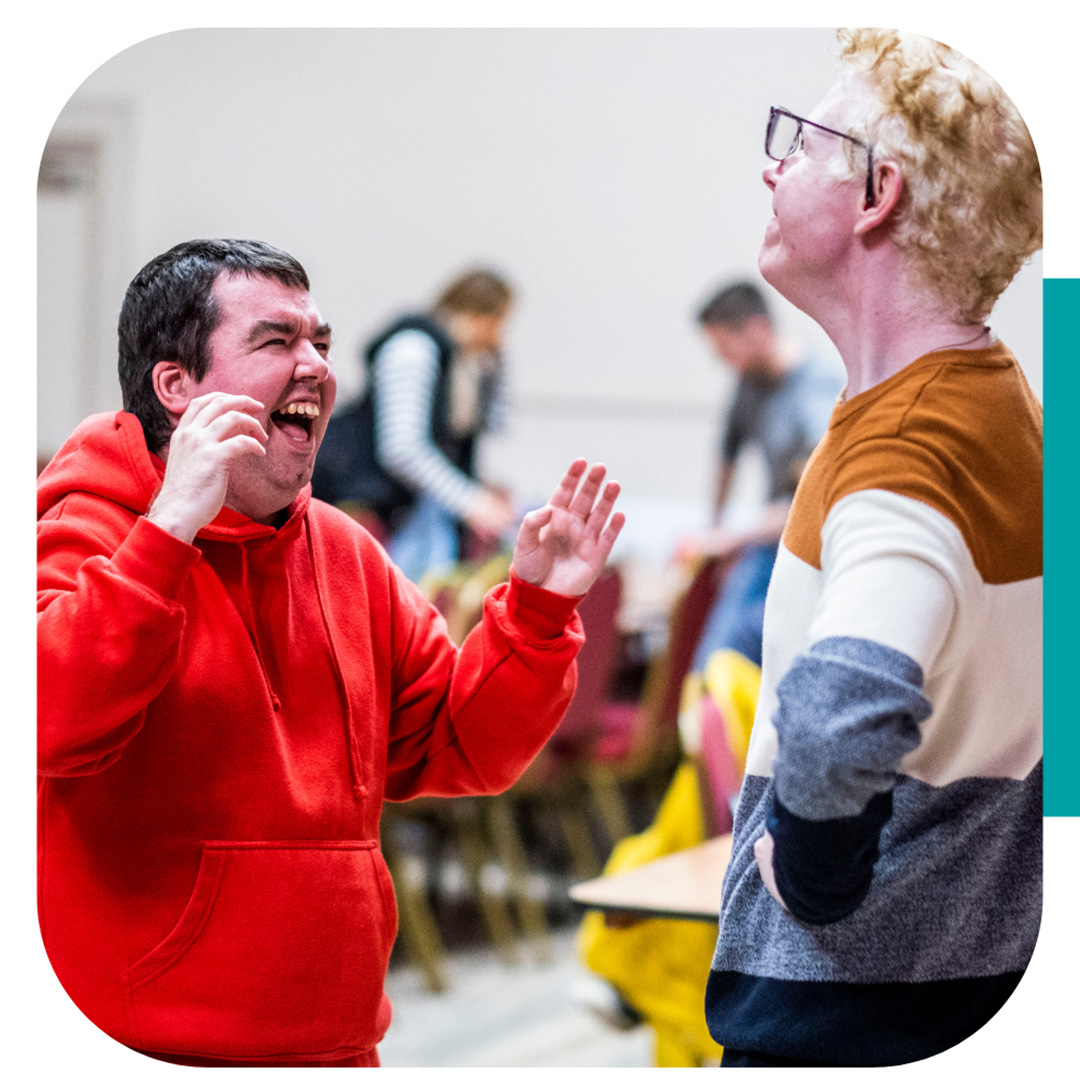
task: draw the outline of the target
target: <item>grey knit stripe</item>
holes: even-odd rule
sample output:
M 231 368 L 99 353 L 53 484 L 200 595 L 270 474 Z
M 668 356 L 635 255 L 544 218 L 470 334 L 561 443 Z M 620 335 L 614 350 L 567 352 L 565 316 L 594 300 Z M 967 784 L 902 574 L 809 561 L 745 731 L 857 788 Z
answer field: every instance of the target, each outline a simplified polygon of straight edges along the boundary
M 781 802 L 788 810 L 806 820 L 821 821 L 859 815 L 873 796 L 891 789 L 902 757 L 920 744 L 919 722 L 931 714 L 931 703 L 919 692 L 923 679 L 919 665 L 905 654 L 876 642 L 848 637 L 832 637 L 819 642 L 797 657 L 777 687 L 779 703 L 773 719 L 780 745 L 773 769 Z
M 881 833 L 881 851 L 870 892 L 858 910 L 838 923 L 810 927 L 786 913 L 764 889 L 753 854 L 753 844 L 762 834 L 773 791 L 773 780 L 748 775 L 742 787 L 735 823 L 736 844 L 724 883 L 719 939 L 711 967 L 780 979 L 852 982 L 912 982 L 994 975 L 1025 969 L 1034 947 L 1041 915 L 1042 843 L 1042 761 L 1025 780 L 969 778 L 938 788 L 902 775 L 895 784 L 893 816 Z

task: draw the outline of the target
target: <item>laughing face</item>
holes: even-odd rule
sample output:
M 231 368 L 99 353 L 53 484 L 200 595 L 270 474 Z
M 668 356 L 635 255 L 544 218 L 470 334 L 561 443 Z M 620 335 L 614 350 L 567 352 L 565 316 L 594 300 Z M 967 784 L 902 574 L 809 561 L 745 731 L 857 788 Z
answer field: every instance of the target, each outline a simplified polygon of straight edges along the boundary
M 257 521 L 269 522 L 281 510 L 290 505 L 311 478 L 316 453 L 324 435 L 336 394 L 336 381 L 330 354 L 330 329 L 321 318 L 308 292 L 269 277 L 222 273 L 214 283 L 211 294 L 220 318 L 209 339 L 210 368 L 197 389 L 202 394 L 214 391 L 250 395 L 264 405 L 256 415 L 268 436 L 265 456 L 245 455 L 231 462 L 225 505 Z

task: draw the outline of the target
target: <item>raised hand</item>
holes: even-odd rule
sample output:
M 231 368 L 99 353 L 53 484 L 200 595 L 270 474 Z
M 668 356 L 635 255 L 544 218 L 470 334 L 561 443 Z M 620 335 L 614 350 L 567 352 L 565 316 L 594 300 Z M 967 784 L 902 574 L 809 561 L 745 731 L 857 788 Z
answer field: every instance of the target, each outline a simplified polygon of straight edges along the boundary
M 522 580 L 563 595 L 580 596 L 587 592 L 600 573 L 625 520 L 623 513 L 611 513 L 620 488 L 617 483 L 610 482 L 601 490 L 606 472 L 605 466 L 597 463 L 590 468 L 583 458 L 572 463 L 546 506 L 526 515 L 522 523 L 514 550 L 512 570 Z
M 264 455 L 267 434 L 254 414 L 262 410 L 262 404 L 251 397 L 214 392 L 194 399 L 185 411 L 172 435 L 167 452 L 166 471 L 162 486 L 147 514 L 148 519 L 189 544 L 200 528 L 212 521 L 222 507 L 226 494 L 230 462 L 239 456 L 247 454 Z

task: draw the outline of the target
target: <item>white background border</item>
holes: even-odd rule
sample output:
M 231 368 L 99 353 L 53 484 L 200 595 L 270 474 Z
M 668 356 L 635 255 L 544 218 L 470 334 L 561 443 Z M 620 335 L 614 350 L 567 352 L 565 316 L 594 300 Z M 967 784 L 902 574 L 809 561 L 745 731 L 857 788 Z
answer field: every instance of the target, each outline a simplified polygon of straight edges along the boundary
M 15 502 L 7 537 L 10 631 L 4 648 L 6 684 L 15 688 L 8 723 L 14 734 L 4 789 L 9 853 L 5 907 L 7 1062 L 14 1075 L 48 1075 L 85 1070 L 123 1076 L 176 1068 L 135 1055 L 107 1039 L 76 1010 L 51 973 L 38 938 L 34 894 L 35 831 L 32 784 L 34 635 L 29 623 L 33 534 L 30 510 L 34 473 L 33 400 L 22 403 L 35 385 L 34 246 L 36 173 L 46 137 L 63 104 L 88 74 L 118 52 L 156 34 L 197 26 L 824 26 L 872 24 L 914 30 L 948 42 L 978 62 L 1006 88 L 1029 125 L 1040 155 L 1045 185 L 1045 277 L 1080 276 L 1078 216 L 1075 211 L 1080 117 L 1075 90 L 1077 7 L 1038 0 L 997 10 L 939 3 L 791 3 L 786 0 L 754 5 L 746 20 L 718 3 L 520 2 L 512 5 L 471 2 L 354 3 L 192 2 L 132 6 L 102 2 L 77 9 L 29 3 L 6 19 L 7 54 L 1 67 L 5 126 L 3 294 L 12 468 L 8 472 Z M 1080 947 L 1075 910 L 1079 887 L 1080 818 L 1054 818 L 1046 820 L 1046 896 L 1042 936 L 1027 976 L 999 1017 L 966 1043 L 936 1059 L 905 1067 L 905 1075 L 999 1074 L 1075 1060 L 1076 984 Z

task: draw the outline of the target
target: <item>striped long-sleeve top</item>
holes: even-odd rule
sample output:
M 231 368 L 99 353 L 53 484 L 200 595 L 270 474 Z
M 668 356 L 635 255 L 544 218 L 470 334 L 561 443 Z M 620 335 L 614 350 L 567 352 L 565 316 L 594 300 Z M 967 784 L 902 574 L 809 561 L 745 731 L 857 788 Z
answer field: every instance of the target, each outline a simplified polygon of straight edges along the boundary
M 376 453 L 380 465 L 412 490 L 428 494 L 454 515 L 460 517 L 483 488 L 476 480 L 448 459 L 433 440 L 431 416 L 435 403 L 439 366 L 437 345 L 431 336 L 418 329 L 404 329 L 392 335 L 376 353 L 373 368 L 376 401 Z M 469 389 L 485 375 L 471 372 L 455 358 L 450 384 L 450 408 L 461 410 L 461 398 L 470 398 Z M 497 424 L 494 416 L 478 416 L 483 410 L 483 396 L 473 389 L 470 414 L 464 424 L 469 435 Z
M 705 1006 L 714 1039 L 742 1051 L 837 1064 L 892 1064 L 924 1058 L 955 1044 L 982 1025 L 1012 992 L 1032 953 L 1041 914 L 1042 745 L 1041 740 L 1041 507 L 1042 413 L 1011 353 L 999 343 L 978 351 L 949 350 L 924 356 L 876 387 L 838 405 L 796 494 L 766 601 L 762 687 L 736 819 L 733 854 L 724 884 L 719 936 Z M 773 868 L 786 911 L 764 887 L 753 849 L 767 827 L 775 842 Z

